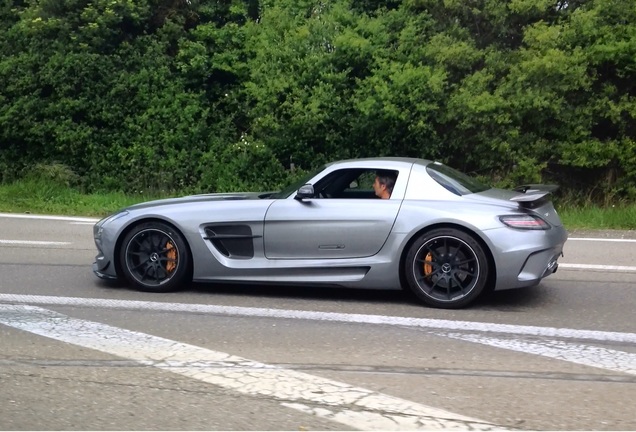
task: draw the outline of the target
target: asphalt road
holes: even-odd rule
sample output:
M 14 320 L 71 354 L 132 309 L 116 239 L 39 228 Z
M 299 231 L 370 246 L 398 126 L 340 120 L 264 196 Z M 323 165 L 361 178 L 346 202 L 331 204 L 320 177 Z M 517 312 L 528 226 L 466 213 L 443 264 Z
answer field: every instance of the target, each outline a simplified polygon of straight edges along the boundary
M 636 232 L 571 232 L 558 272 L 534 288 L 495 293 L 467 310 L 450 311 L 425 308 L 404 292 L 283 287 L 195 285 L 187 291 L 162 295 L 141 293 L 97 280 L 90 270 L 95 253 L 90 220 L 54 220 L 0 216 L 0 430 L 276 430 L 429 429 L 636 430 L 636 306 Z

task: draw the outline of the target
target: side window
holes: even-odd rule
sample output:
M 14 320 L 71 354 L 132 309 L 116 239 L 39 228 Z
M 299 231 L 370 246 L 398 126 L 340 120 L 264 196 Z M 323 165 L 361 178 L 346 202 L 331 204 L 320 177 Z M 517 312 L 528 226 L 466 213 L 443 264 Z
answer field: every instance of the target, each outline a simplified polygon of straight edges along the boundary
M 351 192 L 349 193 L 360 192 L 373 192 L 373 184 L 375 180 L 375 171 L 363 171 L 358 177 L 351 181 L 349 185 L 345 188 L 344 193 Z
M 375 193 L 374 185 L 376 178 L 380 175 L 384 179 L 391 176 L 394 180 L 397 176 L 397 171 L 390 171 L 371 169 L 355 168 L 357 169 L 345 169 L 334 172 L 317 182 L 314 186 L 316 194 L 316 198 L 341 199 L 377 199 L 379 196 Z M 391 183 L 391 190 L 393 185 Z

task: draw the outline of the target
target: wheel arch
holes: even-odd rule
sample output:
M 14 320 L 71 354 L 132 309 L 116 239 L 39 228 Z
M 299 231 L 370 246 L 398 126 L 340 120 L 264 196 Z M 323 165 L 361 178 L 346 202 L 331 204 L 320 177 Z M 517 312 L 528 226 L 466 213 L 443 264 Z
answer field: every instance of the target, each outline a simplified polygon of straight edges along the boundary
M 121 267 L 119 258 L 122 245 L 124 239 L 129 232 L 141 224 L 147 223 L 158 222 L 168 225 L 178 233 L 182 238 L 187 248 L 188 252 L 192 258 L 189 263 L 188 274 L 191 278 L 193 271 L 193 263 L 194 261 L 191 247 L 186 237 L 180 229 L 173 223 L 164 219 L 156 217 L 151 217 L 147 218 L 143 218 L 135 220 L 124 228 L 119 234 L 115 244 L 113 256 L 113 262 L 118 279 L 123 279 L 124 276 Z
M 497 274 L 497 269 L 491 249 L 482 237 L 475 231 L 465 226 L 454 223 L 447 222 L 443 223 L 438 223 L 426 226 L 413 233 L 405 244 L 400 254 L 399 273 L 400 285 L 405 288 L 407 284 L 405 273 L 405 263 L 406 257 L 411 246 L 419 237 L 425 233 L 436 229 L 451 228 L 459 230 L 469 235 L 478 242 L 485 252 L 489 267 L 488 277 L 484 293 L 490 292 L 494 290 Z

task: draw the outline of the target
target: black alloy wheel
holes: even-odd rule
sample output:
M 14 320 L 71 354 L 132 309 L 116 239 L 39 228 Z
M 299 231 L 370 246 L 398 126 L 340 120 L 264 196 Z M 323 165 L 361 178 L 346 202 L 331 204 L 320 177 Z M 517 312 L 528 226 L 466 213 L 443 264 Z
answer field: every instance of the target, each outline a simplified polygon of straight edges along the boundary
M 120 262 L 121 268 L 127 280 L 135 287 L 142 291 L 157 292 L 169 292 L 180 288 L 188 281 L 190 262 L 190 254 L 182 235 L 169 225 L 161 222 L 147 222 L 136 226 L 125 236 L 120 252 Z
M 424 234 L 413 243 L 407 254 L 405 262 L 405 274 L 409 287 L 418 298 L 430 306 L 449 309 L 465 307 L 479 296 L 485 288 L 489 270 L 486 255 L 481 245 L 470 235 L 460 230 L 451 228 L 435 229 Z

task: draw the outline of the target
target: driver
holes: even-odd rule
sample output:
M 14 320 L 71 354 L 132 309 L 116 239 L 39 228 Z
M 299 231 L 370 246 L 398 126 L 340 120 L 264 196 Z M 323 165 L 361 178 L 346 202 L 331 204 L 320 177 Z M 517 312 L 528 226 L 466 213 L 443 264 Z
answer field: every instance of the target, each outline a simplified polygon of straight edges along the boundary
M 374 191 L 376 196 L 382 199 L 389 199 L 393 190 L 397 176 L 397 175 L 394 171 L 386 170 L 378 170 L 376 173 L 376 177 L 373 186 Z

